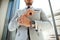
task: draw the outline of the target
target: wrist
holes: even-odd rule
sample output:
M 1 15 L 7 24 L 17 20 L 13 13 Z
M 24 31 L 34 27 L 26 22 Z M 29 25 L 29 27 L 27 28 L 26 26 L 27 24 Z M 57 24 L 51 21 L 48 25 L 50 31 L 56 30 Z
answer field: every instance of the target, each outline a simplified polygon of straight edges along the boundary
M 35 21 L 33 21 L 32 20 L 31 27 L 35 28 Z

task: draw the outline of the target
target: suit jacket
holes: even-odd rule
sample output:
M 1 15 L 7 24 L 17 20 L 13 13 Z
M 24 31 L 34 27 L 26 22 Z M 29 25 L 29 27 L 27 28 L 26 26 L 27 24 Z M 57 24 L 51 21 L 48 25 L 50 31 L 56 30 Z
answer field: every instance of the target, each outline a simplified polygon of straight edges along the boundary
M 51 29 L 51 25 L 52 26 L 50 22 L 43 11 L 41 10 L 43 9 L 39 9 L 29 8 L 33 10 L 34 10 L 36 14 L 32 16 L 28 17 L 32 20 L 35 21 L 35 28 L 30 27 L 29 29 L 30 35 L 30 39 L 33 40 L 44 40 L 45 39 L 44 36 L 43 30 L 45 32 L 47 30 Z M 27 28 L 23 26 L 21 27 L 19 27 L 19 25 L 17 21 L 17 20 L 20 16 L 24 14 L 24 11 L 25 13 L 27 9 L 26 8 L 22 10 L 18 10 L 15 14 L 15 15 L 11 20 L 8 27 L 9 31 L 13 31 L 17 29 L 17 32 L 15 40 L 27 40 L 28 37 L 27 32 Z M 36 32 L 36 30 L 37 30 L 37 31 Z

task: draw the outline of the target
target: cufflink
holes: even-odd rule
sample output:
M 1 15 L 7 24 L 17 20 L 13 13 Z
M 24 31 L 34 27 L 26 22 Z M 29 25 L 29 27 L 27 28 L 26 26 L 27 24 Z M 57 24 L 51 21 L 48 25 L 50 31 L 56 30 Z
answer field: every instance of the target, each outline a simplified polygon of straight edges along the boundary
M 35 28 L 35 24 L 32 24 L 32 27 Z

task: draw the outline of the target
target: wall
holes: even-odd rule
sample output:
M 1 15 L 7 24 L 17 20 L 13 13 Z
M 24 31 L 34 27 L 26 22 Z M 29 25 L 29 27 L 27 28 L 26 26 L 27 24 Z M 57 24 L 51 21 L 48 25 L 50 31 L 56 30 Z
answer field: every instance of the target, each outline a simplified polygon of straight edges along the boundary
M 9 0 L 2 0 L 0 10 L 0 40 L 1 40 L 2 35 L 4 26 L 6 16 L 7 12 L 7 11 Z

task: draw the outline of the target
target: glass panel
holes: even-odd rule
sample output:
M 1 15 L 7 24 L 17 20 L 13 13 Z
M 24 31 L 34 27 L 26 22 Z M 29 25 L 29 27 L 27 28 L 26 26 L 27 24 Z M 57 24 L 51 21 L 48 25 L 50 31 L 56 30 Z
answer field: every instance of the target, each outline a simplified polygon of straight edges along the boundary
M 59 40 L 60 38 L 60 7 L 59 3 L 60 5 L 60 0 L 51 0 L 52 7 L 53 11 L 56 24 L 56 26 L 58 34 Z M 52 23 L 52 20 L 51 21 Z

